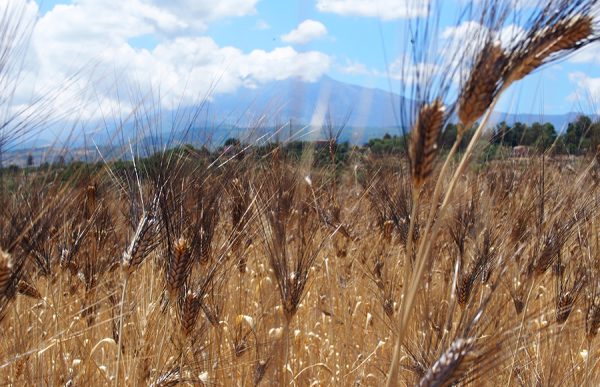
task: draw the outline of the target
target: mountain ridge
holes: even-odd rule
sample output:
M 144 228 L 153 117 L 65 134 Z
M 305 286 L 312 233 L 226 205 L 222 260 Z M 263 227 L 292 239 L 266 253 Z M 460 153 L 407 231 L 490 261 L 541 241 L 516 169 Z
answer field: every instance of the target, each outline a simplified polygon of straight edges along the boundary
M 408 105 L 413 101 L 398 94 L 378 88 L 361 86 L 336 80 L 328 76 L 324 76 L 315 82 L 305 82 L 298 79 L 289 79 L 271 82 L 254 87 L 239 88 L 236 92 L 218 94 L 201 104 L 201 116 L 206 117 L 205 127 L 197 123 L 192 129 L 195 133 L 192 142 L 199 143 L 208 139 L 217 144 L 229 137 L 244 137 L 257 127 L 262 134 L 287 125 L 287 134 L 300 128 L 305 129 L 301 139 L 312 140 L 323 138 L 324 132 L 320 128 L 329 122 L 335 128 L 345 125 L 341 140 L 362 145 L 372 138 L 381 137 L 385 134 L 397 135 L 401 134 L 399 114 L 402 104 Z M 568 123 L 582 113 L 571 112 L 563 114 L 541 114 L 492 112 L 489 127 L 503 121 L 511 125 L 518 121 L 527 124 L 535 122 L 551 122 L 559 133 L 565 131 Z M 90 138 L 97 144 L 110 145 L 110 130 L 96 135 L 82 136 L 69 143 L 70 148 L 90 145 Z M 64 143 L 57 137 L 52 140 L 40 137 L 15 147 L 20 150 Z M 160 120 L 162 128 L 173 128 L 172 117 L 181 115 L 179 111 L 165 111 Z M 132 122 L 123 129 L 127 137 L 140 137 Z M 169 138 L 169 131 L 165 129 L 160 136 L 164 139 Z M 158 136 L 158 133 L 142 133 L 141 136 Z M 192 111 L 197 107 L 188 106 L 181 109 Z M 185 136 L 178 134 L 179 141 L 186 141 Z M 600 119 L 598 115 L 589 115 L 595 119 Z M 180 128 L 170 129 L 184 132 Z

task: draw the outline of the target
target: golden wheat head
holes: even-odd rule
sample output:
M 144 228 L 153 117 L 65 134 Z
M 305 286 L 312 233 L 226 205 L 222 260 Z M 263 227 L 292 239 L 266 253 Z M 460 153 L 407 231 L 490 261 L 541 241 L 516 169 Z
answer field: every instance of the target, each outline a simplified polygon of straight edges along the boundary
M 4 293 L 8 287 L 10 283 L 12 274 L 12 260 L 10 254 L 0 250 L 0 295 Z
M 468 363 L 467 358 L 473 350 L 474 344 L 474 339 L 459 339 L 455 340 L 447 351 L 443 353 L 440 357 L 427 371 L 418 384 L 419 387 L 433 387 L 450 386 L 455 384 L 465 376 L 468 370 Z
M 572 50 L 578 47 L 579 44 L 589 38 L 594 34 L 593 18 L 587 15 L 585 16 L 578 15 L 562 20 L 561 20 L 550 26 L 542 29 L 535 34 L 525 45 L 523 49 L 517 51 L 510 62 L 507 77 L 510 83 L 522 79 L 544 64 L 552 55 L 562 51 Z
M 190 245 L 189 241 L 185 238 L 181 237 L 173 244 L 173 251 L 167 272 L 166 279 L 168 292 L 172 295 L 177 294 L 184 284 L 187 277 L 189 267 L 191 262 Z
M 440 100 L 435 100 L 433 103 L 422 106 L 419 112 L 412 134 L 409 152 L 410 152 L 413 182 L 415 187 L 420 187 L 432 173 L 437 149 L 437 142 L 444 121 L 445 107 Z
M 468 79 L 460 94 L 459 101 L 458 116 L 461 123 L 460 130 L 468 129 L 478 118 L 482 116 L 491 104 L 496 93 L 507 58 L 502 48 L 499 43 L 489 41 L 479 53 Z

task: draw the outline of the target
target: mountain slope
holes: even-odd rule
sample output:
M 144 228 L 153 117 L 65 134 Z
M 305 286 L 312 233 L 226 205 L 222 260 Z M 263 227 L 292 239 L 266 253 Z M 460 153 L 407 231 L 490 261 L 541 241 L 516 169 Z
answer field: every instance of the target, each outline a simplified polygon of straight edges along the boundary
M 212 117 L 220 117 L 223 121 L 242 127 L 251 127 L 258 122 L 271 126 L 292 120 L 297 126 L 321 123 L 320 117 L 326 117 L 325 112 L 329 112 L 333 125 L 346 123 L 347 131 L 359 131 L 354 135 L 346 134 L 350 139 L 363 140 L 381 135 L 387 131 L 400 131 L 399 113 L 401 104 L 407 104 L 411 101 L 402 96 L 379 89 L 369 88 L 344 83 L 325 76 L 317 82 L 309 83 L 293 80 L 273 82 L 253 89 L 244 89 L 232 94 L 217 95 L 208 105 Z M 490 126 L 505 120 L 509 124 L 519 121 L 528 124 L 535 122 L 551 122 L 558 132 L 565 130 L 568 123 L 575 119 L 580 113 L 570 113 L 558 115 L 522 114 L 511 114 L 500 112 L 494 112 L 490 121 Z
M 292 133 L 303 128 L 303 139 L 324 138 L 322 125 L 329 120 L 334 128 L 345 123 L 346 128 L 342 133 L 342 140 L 360 144 L 371 138 L 380 137 L 386 134 L 401 134 L 399 112 L 402 105 L 408 106 L 410 100 L 399 95 L 380 89 L 363 87 L 342 82 L 324 76 L 316 82 L 309 83 L 296 79 L 271 82 L 252 88 L 241 88 L 234 92 L 216 95 L 204 104 L 191 134 L 185 133 L 181 127 L 173 127 L 172 117 L 182 116 L 181 112 L 163 111 L 160 119 L 156 121 L 161 123 L 160 128 L 153 128 L 153 132 L 135 133 L 135 124 L 126 122 L 124 129 L 125 138 L 132 136 L 136 138 L 159 137 L 167 141 L 172 135 L 175 142 L 210 143 L 217 144 L 229 137 L 245 137 L 256 128 L 259 133 L 270 132 L 292 122 Z M 517 121 L 529 124 L 536 122 L 551 122 L 558 132 L 564 131 L 568 123 L 577 117 L 577 113 L 557 115 L 523 114 L 510 114 L 494 111 L 490 121 L 490 126 L 502 121 L 512 124 Z M 109 131 L 102 130 L 91 136 L 74 136 L 70 141 L 70 147 L 88 147 L 92 138 L 98 144 L 110 145 L 112 135 Z M 42 138 L 30 143 L 29 147 L 24 144 L 15 145 L 15 150 L 54 144 L 57 136 L 50 137 L 42 134 Z M 190 115 L 195 109 L 192 105 L 180 109 Z M 280 137 L 285 138 L 289 136 L 289 126 L 286 126 L 285 133 Z M 179 126 L 186 126 L 190 123 L 184 119 Z M 89 127 L 103 126 L 93 124 Z

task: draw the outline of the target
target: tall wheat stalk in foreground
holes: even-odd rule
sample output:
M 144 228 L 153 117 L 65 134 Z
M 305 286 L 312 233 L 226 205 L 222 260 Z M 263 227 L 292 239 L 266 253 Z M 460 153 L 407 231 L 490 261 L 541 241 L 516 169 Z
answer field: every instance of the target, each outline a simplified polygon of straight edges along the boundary
M 409 289 L 405 291 L 400 314 L 400 330 L 397 336 L 391 365 L 387 381 L 388 387 L 397 385 L 398 366 L 400 351 L 417 291 L 420 286 L 425 266 L 429 262 L 432 248 L 437 238 L 441 222 L 432 225 L 434 212 L 438 198 L 440 186 L 449 158 L 453 156 L 458 143 L 462 140 L 462 131 L 482 114 L 487 111 L 475 132 L 450 181 L 439 209 L 439 220 L 443 217 L 457 182 L 464 172 L 475 147 L 488 123 L 491 114 L 500 96 L 515 82 L 522 79 L 542 65 L 556 59 L 562 53 L 568 53 L 592 41 L 594 36 L 593 17 L 588 14 L 593 11 L 592 3 L 580 2 L 581 8 L 574 11 L 588 12 L 585 14 L 563 14 L 557 19 L 551 18 L 547 21 L 545 13 L 551 11 L 560 11 L 562 7 L 571 7 L 559 1 L 545 6 L 538 22 L 528 34 L 523 43 L 518 43 L 510 53 L 504 54 L 503 49 L 496 44 L 486 44 L 478 55 L 475 66 L 459 100 L 459 116 L 462 128 L 448 157 L 436 184 L 426 229 L 418 250 L 415 270 L 410 281 L 406 282 Z M 418 147 L 419 135 L 413 135 L 411 147 Z M 428 161 L 413 158 L 412 163 Z M 413 171 L 419 171 L 420 166 L 413 166 Z M 567 9 L 573 12 L 573 8 L 562 8 Z M 477 84 L 484 85 L 477 88 Z
M 119 384 L 119 377 L 120 361 L 122 349 L 121 344 L 123 339 L 124 309 L 126 294 L 130 276 L 142 263 L 148 256 L 158 245 L 158 237 L 160 230 L 160 224 L 156 214 L 158 194 L 146 208 L 144 208 L 130 243 L 123 255 L 121 265 L 123 277 L 122 291 L 120 305 L 119 322 L 117 346 L 118 353 L 116 366 L 115 385 Z

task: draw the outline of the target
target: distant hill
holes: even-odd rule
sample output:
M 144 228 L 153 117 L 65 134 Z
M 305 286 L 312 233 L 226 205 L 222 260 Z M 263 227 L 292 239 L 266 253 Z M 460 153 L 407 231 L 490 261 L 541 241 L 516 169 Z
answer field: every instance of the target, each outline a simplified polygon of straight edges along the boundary
M 360 144 L 373 137 L 380 137 L 385 133 L 398 134 L 400 124 L 399 113 L 401 104 L 409 104 L 410 100 L 399 95 L 380 89 L 363 87 L 349 84 L 324 76 L 319 81 L 312 83 L 290 80 L 272 82 L 253 89 L 242 89 L 235 93 L 218 95 L 208 105 L 210 116 L 219 117 L 231 124 L 238 124 L 243 127 L 259 121 L 259 117 L 265 117 L 267 123 L 285 122 L 291 119 L 297 125 L 306 125 L 320 121 L 317 119 L 328 111 L 334 126 L 346 122 L 347 129 L 344 138 Z M 568 123 L 576 119 L 579 113 L 570 113 L 558 115 L 522 114 L 511 114 L 500 112 L 494 112 L 490 121 L 490 126 L 502 121 L 512 124 L 518 121 L 528 124 L 536 122 L 551 122 L 558 132 L 565 131 Z
M 134 124 L 126 124 L 123 136 L 113 137 L 102 130 L 93 136 L 72 136 L 73 140 L 57 141 L 47 135 L 14 147 L 17 151 L 50 146 L 61 148 L 65 141 L 72 148 L 88 148 L 94 143 L 100 145 L 118 145 L 113 141 L 135 139 L 134 143 L 146 145 L 154 143 L 188 142 L 194 144 L 220 144 L 228 137 L 257 138 L 285 125 L 285 130 L 278 134 L 284 140 L 301 129 L 300 139 L 323 139 L 324 133 L 320 126 L 329 119 L 334 127 L 346 123 L 346 128 L 342 133 L 342 140 L 362 144 L 375 137 L 381 137 L 386 133 L 401 134 L 399 114 L 401 104 L 410 104 L 409 100 L 397 94 L 380 89 L 364 87 L 338 81 L 324 75 L 316 82 L 305 82 L 295 79 L 270 82 L 253 88 L 241 88 L 234 92 L 216 95 L 204 104 L 194 127 L 188 130 L 178 127 L 173 128 L 173 117 L 191 115 L 196 107 L 190 106 L 180 109 L 186 113 L 163 110 L 159 128 L 152 132 L 135 133 Z M 494 112 L 489 125 L 504 121 L 510 124 L 518 121 L 528 124 L 535 122 L 551 122 L 559 133 L 564 131 L 568 123 L 576 119 L 578 112 L 559 115 L 513 114 Z M 184 117 L 183 124 L 187 124 Z

